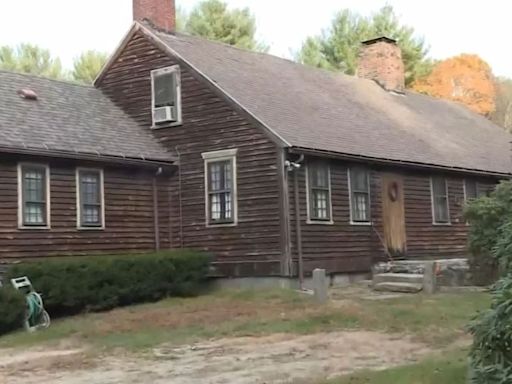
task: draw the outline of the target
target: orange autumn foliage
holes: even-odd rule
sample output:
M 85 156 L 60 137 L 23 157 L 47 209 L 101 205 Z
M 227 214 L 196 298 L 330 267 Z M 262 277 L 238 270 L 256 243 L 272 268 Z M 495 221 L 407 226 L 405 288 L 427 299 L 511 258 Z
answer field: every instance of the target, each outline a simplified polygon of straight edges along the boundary
M 413 90 L 432 96 L 456 101 L 464 104 L 472 110 L 480 114 L 487 116 L 495 110 L 495 103 L 496 89 L 492 71 L 489 65 L 477 55 L 465 54 L 450 58 L 440 62 L 434 67 L 430 75 L 415 82 L 412 86 Z

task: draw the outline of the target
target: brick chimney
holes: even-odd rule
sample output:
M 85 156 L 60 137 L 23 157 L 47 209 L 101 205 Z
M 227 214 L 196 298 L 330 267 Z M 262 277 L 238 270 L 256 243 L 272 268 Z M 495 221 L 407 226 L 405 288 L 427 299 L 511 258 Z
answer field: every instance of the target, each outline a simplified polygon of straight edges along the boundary
M 405 71 L 401 51 L 395 40 L 385 37 L 380 37 L 371 40 L 363 41 L 360 49 L 357 73 L 358 77 L 374 80 L 387 91 L 404 92 L 405 86 Z
M 149 21 L 151 25 L 159 29 L 170 32 L 175 31 L 176 21 L 175 0 L 133 0 L 133 20 L 141 22 L 145 21 Z

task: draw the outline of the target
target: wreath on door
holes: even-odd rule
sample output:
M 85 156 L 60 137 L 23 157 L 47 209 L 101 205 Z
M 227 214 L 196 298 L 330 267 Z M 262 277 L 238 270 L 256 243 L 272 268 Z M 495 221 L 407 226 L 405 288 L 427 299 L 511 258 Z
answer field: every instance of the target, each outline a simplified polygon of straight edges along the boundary
M 388 195 L 391 201 L 394 202 L 399 198 L 399 190 L 398 183 L 395 181 L 391 183 L 388 188 Z

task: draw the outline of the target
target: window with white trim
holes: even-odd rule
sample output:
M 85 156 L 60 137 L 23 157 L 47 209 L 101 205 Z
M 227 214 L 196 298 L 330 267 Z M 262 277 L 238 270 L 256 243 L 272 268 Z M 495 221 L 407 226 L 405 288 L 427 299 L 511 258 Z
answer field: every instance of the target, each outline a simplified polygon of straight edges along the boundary
M 19 186 L 19 198 L 20 202 L 19 213 L 20 217 L 19 222 L 21 227 L 32 227 L 34 228 L 41 227 L 45 228 L 49 226 L 49 169 L 48 165 L 30 164 L 20 164 L 18 168 Z
M 433 222 L 435 224 L 449 224 L 450 222 L 449 206 L 448 191 L 447 180 L 443 177 L 431 177 L 431 194 L 432 200 Z
M 153 127 L 157 128 L 161 125 L 175 125 L 181 123 L 181 90 L 180 69 L 178 64 L 170 67 L 162 68 L 151 71 L 152 101 L 152 109 Z
M 103 171 L 98 169 L 77 168 L 77 193 L 78 215 L 77 219 L 79 228 L 104 228 L 104 209 L 103 186 Z
M 236 157 L 237 149 L 232 150 L 227 150 L 204 153 L 202 155 L 205 161 L 205 173 L 206 209 L 207 225 L 236 224 L 237 218 L 237 195 L 236 172 Z
M 481 196 L 478 190 L 478 184 L 475 180 L 465 179 L 464 180 L 464 197 L 466 202 L 477 198 Z
M 351 219 L 351 223 L 370 223 L 370 182 L 369 171 L 366 169 L 358 167 L 349 168 L 349 179 Z
M 308 192 L 309 220 L 322 222 L 322 221 L 331 221 L 331 196 L 330 173 L 330 169 L 328 164 L 324 162 L 312 162 L 307 164 L 308 188 Z

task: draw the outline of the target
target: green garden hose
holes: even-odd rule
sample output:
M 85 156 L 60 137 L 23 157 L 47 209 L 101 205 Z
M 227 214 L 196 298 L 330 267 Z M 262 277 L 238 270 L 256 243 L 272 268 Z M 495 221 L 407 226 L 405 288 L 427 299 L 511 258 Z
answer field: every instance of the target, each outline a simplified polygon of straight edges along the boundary
M 27 320 L 30 326 L 36 326 L 48 327 L 50 323 L 50 319 L 48 313 L 44 310 L 43 303 L 41 296 L 37 293 L 32 291 L 26 295 L 27 307 L 28 307 Z

